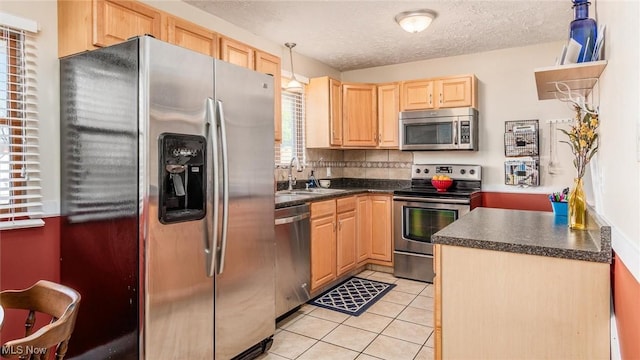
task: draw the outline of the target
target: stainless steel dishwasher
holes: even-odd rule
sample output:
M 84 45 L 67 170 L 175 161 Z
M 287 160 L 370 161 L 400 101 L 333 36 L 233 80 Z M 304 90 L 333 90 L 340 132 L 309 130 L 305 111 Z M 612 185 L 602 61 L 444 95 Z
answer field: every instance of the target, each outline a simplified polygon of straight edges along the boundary
M 310 262 L 310 210 L 308 204 L 277 209 L 275 213 L 276 256 L 276 319 L 309 300 Z

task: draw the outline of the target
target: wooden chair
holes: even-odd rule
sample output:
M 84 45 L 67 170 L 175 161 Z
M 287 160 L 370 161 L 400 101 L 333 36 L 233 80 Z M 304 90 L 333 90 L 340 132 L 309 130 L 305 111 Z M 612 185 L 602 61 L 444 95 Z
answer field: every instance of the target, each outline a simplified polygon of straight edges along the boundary
M 8 290 L 0 292 L 0 304 L 5 310 L 5 315 L 7 314 L 6 309 L 21 309 L 29 311 L 25 322 L 26 332 L 25 337 L 9 341 L 2 345 L 2 357 L 10 359 L 27 359 L 32 360 L 49 359 L 49 348 L 56 346 L 55 360 L 62 360 L 67 352 L 68 342 L 73 331 L 81 298 L 79 293 L 68 287 L 45 280 L 40 280 L 30 288 L 22 290 Z M 34 332 L 33 328 L 36 318 L 36 312 L 52 316 L 51 322 Z

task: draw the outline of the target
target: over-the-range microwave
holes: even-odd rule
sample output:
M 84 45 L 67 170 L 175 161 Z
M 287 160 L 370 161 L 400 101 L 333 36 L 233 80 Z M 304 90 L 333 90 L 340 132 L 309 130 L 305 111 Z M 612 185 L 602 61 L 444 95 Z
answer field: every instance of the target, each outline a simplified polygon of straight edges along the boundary
M 399 121 L 399 150 L 413 151 L 420 150 L 457 150 L 478 151 L 478 110 L 471 108 L 450 108 L 448 109 L 409 111 L 400 112 Z

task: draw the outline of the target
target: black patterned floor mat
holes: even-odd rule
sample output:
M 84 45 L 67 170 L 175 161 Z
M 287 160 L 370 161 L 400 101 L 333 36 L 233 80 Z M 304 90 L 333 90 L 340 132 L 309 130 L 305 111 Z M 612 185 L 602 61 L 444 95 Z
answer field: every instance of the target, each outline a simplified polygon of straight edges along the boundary
M 357 277 L 353 277 L 309 301 L 309 304 L 329 309 L 358 317 L 385 294 L 396 285 Z

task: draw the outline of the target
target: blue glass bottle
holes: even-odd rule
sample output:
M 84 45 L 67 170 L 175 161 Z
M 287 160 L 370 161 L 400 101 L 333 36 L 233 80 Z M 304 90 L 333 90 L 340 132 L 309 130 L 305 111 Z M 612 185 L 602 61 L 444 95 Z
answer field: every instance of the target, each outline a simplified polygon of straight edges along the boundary
M 573 0 L 573 7 L 575 10 L 575 17 L 570 26 L 570 38 L 573 39 L 580 44 L 582 48 L 579 54 L 577 62 L 587 62 L 592 60 L 597 34 L 597 25 L 594 19 L 589 18 L 588 9 L 590 2 L 587 0 Z

